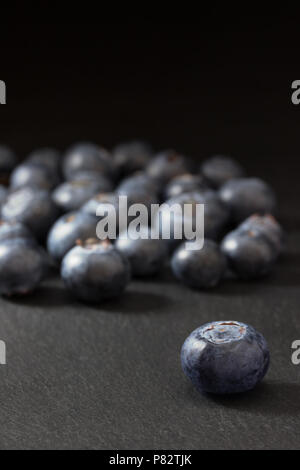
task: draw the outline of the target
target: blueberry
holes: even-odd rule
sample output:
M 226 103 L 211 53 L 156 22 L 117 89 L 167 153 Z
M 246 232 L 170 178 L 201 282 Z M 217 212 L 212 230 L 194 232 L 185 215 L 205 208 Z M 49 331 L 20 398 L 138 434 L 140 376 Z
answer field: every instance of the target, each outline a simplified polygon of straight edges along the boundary
M 130 194 L 128 197 L 128 207 L 132 206 L 135 204 L 141 204 L 145 206 L 148 212 L 149 218 L 149 224 L 151 220 L 151 211 L 152 205 L 154 205 L 158 204 L 158 200 L 156 196 L 152 193 L 146 192 L 138 192 L 134 194 Z M 135 218 L 134 216 L 129 216 L 128 218 L 128 222 L 129 222 Z
M 9 147 L 2 145 L 0 145 L 0 182 L 3 183 L 7 183 L 9 175 L 14 168 L 17 164 L 18 160 L 15 154 Z
M 216 155 L 206 160 L 201 166 L 201 171 L 204 176 L 210 183 L 213 187 L 217 188 L 226 182 L 230 180 L 235 178 L 239 178 L 244 176 L 244 172 L 241 166 L 236 161 L 229 157 L 221 155 Z
M 33 291 L 38 286 L 45 276 L 47 272 L 47 259 L 43 250 L 34 242 L 27 238 L 15 238 L 10 240 L 2 240 L 0 243 L 0 294 L 6 296 L 21 295 L 25 295 Z
M 224 230 L 227 226 L 229 219 L 229 212 L 226 206 L 222 202 L 216 192 L 211 190 L 201 192 L 201 198 L 195 200 L 200 202 L 202 197 L 202 202 L 204 205 L 204 220 L 205 238 L 218 239 L 222 234 Z
M 61 158 L 61 154 L 58 150 L 51 148 L 40 148 L 30 153 L 26 159 L 26 162 L 35 163 L 44 166 L 50 170 L 58 175 L 60 172 Z
M 73 178 L 76 173 L 86 171 L 99 173 L 105 176 L 111 177 L 113 172 L 113 165 L 112 158 L 108 151 L 92 143 L 86 142 L 88 143 L 82 143 L 76 144 L 67 151 L 63 161 L 63 171 L 65 178 L 69 180 Z
M 1 213 L 3 219 L 9 222 L 12 221 L 17 221 L 27 226 L 32 233 L 37 239 L 42 240 L 45 236 L 58 215 L 58 210 L 52 201 L 50 195 L 47 191 L 35 188 L 25 187 L 17 190 L 9 194 L 4 204 L 3 204 Z
M 78 209 L 88 200 L 94 195 L 99 192 L 105 192 L 111 190 L 111 185 L 110 181 L 106 178 L 100 175 L 99 174 L 97 180 L 79 179 L 75 181 L 65 182 L 60 185 L 56 188 L 52 194 L 52 198 L 55 203 L 61 210 L 65 212 Z
M 28 239 L 32 239 L 33 237 L 31 233 L 27 227 L 23 224 L 19 222 L 15 221 L 8 221 L 0 220 L 0 242 L 4 241 L 5 240 L 10 240 L 18 238 L 21 239 L 21 238 Z
M 104 217 L 112 218 L 116 224 L 116 236 L 118 232 L 119 212 L 119 197 L 114 193 L 99 193 L 87 201 L 79 210 L 96 218 L 97 223 Z M 103 216 L 99 216 L 102 211 Z
M 166 199 L 172 198 L 184 193 L 196 191 L 202 191 L 208 189 L 208 185 L 202 175 L 195 175 L 188 173 L 176 177 L 171 180 L 168 184 L 164 192 L 165 198 Z
M 91 198 L 83 204 L 79 210 L 91 215 L 96 216 L 97 209 L 98 209 L 101 204 L 109 204 L 115 207 L 116 215 L 118 217 L 119 200 L 119 196 L 116 194 L 111 192 L 109 193 L 100 193 L 96 194 Z
M 283 251 L 285 243 L 285 235 L 283 229 L 277 221 L 272 215 L 268 214 L 264 215 L 254 214 L 248 218 L 238 226 L 238 231 L 250 234 L 252 236 L 261 236 L 265 238 L 272 246 L 275 251 L 279 254 Z
M 229 394 L 245 392 L 254 388 L 264 377 L 269 367 L 270 357 L 267 343 L 263 335 L 251 326 L 235 321 L 218 321 L 205 324 L 192 332 L 184 342 L 181 352 L 181 360 L 183 371 L 197 389 L 201 392 L 206 392 L 216 394 Z
M 81 246 L 77 246 L 70 250 L 63 259 L 61 267 L 61 275 L 67 288 L 79 299 L 86 302 L 97 303 L 107 299 L 119 296 L 124 290 L 128 284 L 130 279 L 130 269 L 128 261 L 107 241 L 99 242 L 99 240 L 92 239 L 83 242 Z
M 221 248 L 228 260 L 230 268 L 237 274 L 239 278 L 246 280 L 260 278 L 270 273 L 277 258 L 278 254 L 277 250 L 272 245 L 263 235 L 255 233 L 251 231 L 245 231 L 237 229 L 237 230 L 231 232 L 222 240 Z
M 83 212 L 72 212 L 67 214 L 66 214 L 59 218 L 52 227 L 48 235 L 47 242 L 47 248 L 49 253 L 55 261 L 60 261 L 63 257 L 76 243 L 77 239 L 83 239 L 94 238 L 96 234 L 96 226 L 97 222 L 94 216 L 92 216 Z
M 148 227 L 141 230 L 144 235 L 149 237 L 144 239 L 140 238 L 132 240 L 129 229 L 127 236 L 124 234 L 120 234 L 125 238 L 118 238 L 115 244 L 116 248 L 128 258 L 133 276 L 140 277 L 153 275 L 160 271 L 166 260 L 168 252 L 167 246 L 164 240 L 158 239 L 151 239 Z
M 5 185 L 0 184 L 0 208 L 5 201 L 8 193 L 7 187 L 3 186 Z
M 98 172 L 97 172 L 85 170 L 79 172 L 72 175 L 72 178 L 65 180 L 69 182 L 83 181 L 96 182 L 94 183 L 104 181 L 107 187 L 111 187 L 113 183 L 112 182 L 110 178 L 105 175 L 103 175 Z
M 132 173 L 136 171 L 144 169 L 149 162 L 150 158 L 153 153 L 151 147 L 147 144 L 143 142 L 137 141 L 133 141 L 120 144 L 114 148 L 113 152 L 113 156 L 116 168 L 118 172 L 119 176 L 124 176 Z
M 119 195 L 125 195 L 129 197 L 133 195 L 133 196 L 137 193 L 151 193 L 156 196 L 160 190 L 160 186 L 157 181 L 152 178 L 144 172 L 136 172 L 128 177 L 123 179 L 118 186 L 116 190 Z
M 24 163 L 16 167 L 13 171 L 10 178 L 10 185 L 12 189 L 16 189 L 27 186 L 39 188 L 49 190 L 56 186 L 60 182 L 57 174 L 42 164 L 30 162 L 24 162 Z
M 146 171 L 149 176 L 164 184 L 168 183 L 171 179 L 177 176 L 188 172 L 189 168 L 189 165 L 186 158 L 173 150 L 167 150 L 158 154 L 151 160 L 147 166 Z
M 273 191 L 267 183 L 257 178 L 241 178 L 239 179 L 231 180 L 224 184 L 220 189 L 219 194 L 222 201 L 227 205 L 231 212 L 234 221 L 239 222 L 255 213 L 263 214 L 266 213 L 274 213 L 276 206 L 276 200 Z
M 119 230 L 119 218 L 121 210 L 120 203 L 120 196 L 115 193 L 99 193 L 87 201 L 79 210 L 97 218 L 97 221 L 100 221 L 102 217 L 106 217 L 116 222 L 116 235 Z M 128 209 L 134 204 L 142 204 L 146 206 L 149 216 L 149 222 L 151 219 L 151 204 L 157 202 L 150 193 L 140 193 L 134 195 L 127 199 L 127 205 Z M 123 210 L 127 216 L 125 222 L 127 221 L 127 226 L 136 216 L 127 214 L 125 206 Z M 101 218 L 100 214 L 104 214 Z
M 191 222 L 195 230 L 196 212 L 196 206 L 199 204 L 204 204 L 204 224 L 205 238 L 216 239 L 220 237 L 227 225 L 229 218 L 229 211 L 219 198 L 217 192 L 210 190 L 200 192 L 196 192 L 184 193 L 176 197 L 170 199 L 166 201 L 157 214 L 155 223 L 158 227 L 159 232 L 162 233 L 162 224 L 170 224 L 171 231 L 169 245 L 172 248 L 179 244 L 181 240 L 174 240 L 174 232 L 178 226 L 183 226 L 185 222 L 191 221 Z M 183 209 L 186 204 L 190 204 L 192 207 L 192 220 L 189 216 L 181 217 L 169 211 L 169 207 L 179 204 Z
M 154 204 L 158 204 L 158 196 L 155 190 L 148 189 L 145 184 L 144 189 L 137 184 L 136 187 L 132 186 L 127 188 L 118 188 L 116 192 L 120 196 L 127 196 L 128 206 L 129 207 L 134 204 L 143 204 L 147 209 L 150 216 L 151 212 L 151 206 Z
M 216 286 L 222 278 L 226 269 L 226 259 L 220 250 L 218 245 L 214 242 L 210 240 L 205 240 L 203 248 L 198 250 L 187 249 L 184 243 L 179 246 L 172 256 L 171 264 L 174 275 L 185 284 L 194 288 L 208 288 Z

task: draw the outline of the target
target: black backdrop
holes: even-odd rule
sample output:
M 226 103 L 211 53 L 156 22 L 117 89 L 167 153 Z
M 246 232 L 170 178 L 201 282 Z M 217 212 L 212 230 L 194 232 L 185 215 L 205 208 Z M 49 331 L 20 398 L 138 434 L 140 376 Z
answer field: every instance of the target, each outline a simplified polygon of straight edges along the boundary
M 267 15 L 257 16 L 248 13 L 231 15 L 213 8 L 199 18 L 197 22 L 163 22 L 147 21 L 137 17 L 122 21 L 91 23 L 64 23 L 26 22 L 30 11 L 24 7 L 18 14 L 24 15 L 24 22 L 0 23 L 1 79 L 6 80 L 8 105 L 0 110 L 0 140 L 9 143 L 22 155 L 39 145 L 53 145 L 63 149 L 75 140 L 90 139 L 109 147 L 121 140 L 133 138 L 145 138 L 152 142 L 155 148 L 174 147 L 199 159 L 215 152 L 225 152 L 236 156 L 246 167 L 251 174 L 259 174 L 277 185 L 292 201 L 294 189 L 299 194 L 297 181 L 300 167 L 299 158 L 299 120 L 300 108 L 291 104 L 291 83 L 298 77 L 297 15 Z

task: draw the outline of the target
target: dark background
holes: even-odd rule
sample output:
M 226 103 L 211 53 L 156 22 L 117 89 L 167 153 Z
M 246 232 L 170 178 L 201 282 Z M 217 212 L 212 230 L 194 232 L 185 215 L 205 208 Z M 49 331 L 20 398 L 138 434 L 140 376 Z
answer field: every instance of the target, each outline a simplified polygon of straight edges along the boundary
M 75 141 L 90 139 L 110 148 L 120 141 L 135 138 L 147 139 L 158 149 L 173 147 L 199 160 L 215 152 L 231 153 L 244 165 L 249 174 L 263 177 L 274 186 L 279 198 L 281 220 L 289 233 L 289 250 L 269 280 L 255 283 L 228 283 L 209 293 L 194 292 L 178 285 L 167 276 L 158 281 L 134 282 L 123 298 L 98 308 L 87 307 L 72 300 L 56 279 L 52 279 L 31 298 L 16 302 L 0 301 L 0 337 L 8 343 L 8 365 L 0 368 L 0 392 L 2 396 L 0 442 L 1 448 L 178 448 L 299 448 L 300 402 L 299 367 L 290 365 L 291 343 L 300 336 L 299 305 L 300 256 L 299 237 L 300 108 L 291 103 L 291 82 L 300 78 L 299 61 L 298 14 L 259 15 L 249 11 L 236 15 L 213 7 L 193 22 L 158 21 L 132 16 L 129 20 L 67 23 L 47 23 L 47 8 L 41 22 L 30 22 L 30 10 L 18 6 L 19 21 L 0 23 L 0 78 L 7 83 L 7 105 L 0 108 L 0 141 L 11 145 L 21 157 L 36 147 L 48 145 L 63 149 Z M 246 396 L 230 399 L 214 399 L 199 396 L 183 378 L 178 359 L 179 348 L 189 332 L 204 321 L 234 319 L 251 323 L 265 334 L 271 346 L 272 366 L 264 385 Z
M 33 148 L 43 145 L 53 145 L 63 149 L 75 141 L 90 139 L 110 147 L 123 140 L 142 137 L 153 143 L 155 149 L 174 147 L 200 160 L 214 152 L 224 152 L 236 156 L 252 174 L 259 174 L 275 184 L 292 203 L 295 191 L 299 191 L 298 178 L 300 168 L 299 151 L 299 108 L 291 103 L 291 82 L 299 77 L 298 44 L 298 14 L 286 15 L 284 11 L 259 15 L 248 11 L 243 14 L 231 13 L 224 8 L 212 8 L 199 17 L 198 22 L 156 22 L 133 16 L 131 20 L 93 23 L 76 23 L 26 22 L 33 10 L 18 6 L 18 18 L 24 17 L 24 22 L 0 23 L 1 53 L 1 79 L 6 81 L 8 106 L 0 108 L 0 140 L 11 144 L 22 157 Z M 43 21 L 48 17 L 44 9 Z

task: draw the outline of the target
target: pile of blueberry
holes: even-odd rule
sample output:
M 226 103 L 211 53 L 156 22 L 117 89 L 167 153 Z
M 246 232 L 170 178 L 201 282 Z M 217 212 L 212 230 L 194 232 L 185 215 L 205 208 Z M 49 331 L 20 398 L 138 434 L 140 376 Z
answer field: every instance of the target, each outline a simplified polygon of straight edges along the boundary
M 35 151 L 19 163 L 13 151 L 0 145 L 0 294 L 5 296 L 24 295 L 36 289 L 45 277 L 50 267 L 57 267 L 67 288 L 80 300 L 95 303 L 120 295 L 133 277 L 155 276 L 169 260 L 173 274 L 180 281 L 196 289 L 212 288 L 229 275 L 238 279 L 256 279 L 269 274 L 284 246 L 284 231 L 274 217 L 276 210 L 276 199 L 273 191 L 267 183 L 258 178 L 247 177 L 239 164 L 231 158 L 224 156 L 214 156 L 203 162 L 199 168 L 182 154 L 169 149 L 154 155 L 150 146 L 138 141 L 119 145 L 110 152 L 92 143 L 75 144 L 63 155 L 54 149 L 46 148 Z M 182 361 L 185 372 L 200 389 L 219 393 L 246 390 L 263 377 L 268 365 L 268 354 L 265 341 L 252 327 L 235 322 L 217 322 L 200 328 L 189 337 L 182 350 Z M 100 205 L 110 203 L 117 209 L 120 195 L 126 195 L 130 204 L 142 203 L 149 207 L 155 203 L 204 205 L 205 239 L 202 250 L 187 250 L 185 242 L 172 236 L 170 240 L 156 239 L 121 239 L 100 241 L 96 236 L 97 215 L 96 210 Z M 251 375 L 241 383 L 239 376 L 241 366 L 244 371 L 251 369 Z M 216 358 L 227 365 L 218 379 Z M 237 373 L 235 357 L 244 357 Z M 182 220 L 175 219 L 173 224 L 183 224 Z M 202 361 L 206 371 L 201 370 Z
M 75 144 L 63 155 L 53 149 L 41 149 L 30 154 L 22 163 L 18 162 L 13 152 L 4 146 L 0 147 L 0 201 L 1 211 L 0 234 L 0 294 L 5 295 L 26 294 L 34 290 L 46 275 L 49 264 L 56 264 L 66 285 L 79 299 L 89 302 L 96 302 L 121 294 L 131 277 L 152 276 L 158 273 L 168 258 L 175 277 L 193 288 L 208 288 L 217 285 L 228 273 L 242 279 L 258 278 L 269 273 L 283 247 L 283 231 L 273 216 L 276 206 L 275 196 L 271 188 L 262 179 L 245 177 L 243 169 L 233 159 L 223 156 L 215 156 L 207 160 L 198 168 L 186 157 L 170 149 L 154 156 L 150 147 L 142 142 L 131 142 L 117 146 L 111 153 L 92 143 Z M 142 203 L 149 207 L 154 203 L 179 204 L 205 204 L 205 242 L 202 250 L 187 250 L 185 243 L 172 236 L 170 240 L 155 239 L 123 240 L 101 242 L 96 236 L 96 207 L 110 203 L 118 211 L 119 195 L 126 195 L 130 204 Z M 162 210 L 161 217 L 170 216 Z M 178 218 L 172 223 L 182 224 Z

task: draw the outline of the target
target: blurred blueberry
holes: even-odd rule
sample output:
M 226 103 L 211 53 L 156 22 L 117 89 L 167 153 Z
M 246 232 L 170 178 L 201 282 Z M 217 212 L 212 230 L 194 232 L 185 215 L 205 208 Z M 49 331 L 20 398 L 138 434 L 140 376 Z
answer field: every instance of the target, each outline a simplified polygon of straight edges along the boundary
M 195 288 L 208 288 L 216 286 L 222 278 L 225 272 L 227 266 L 226 259 L 220 250 L 218 245 L 211 240 L 205 240 L 203 248 L 196 250 L 187 249 L 184 242 L 181 244 L 174 253 L 172 257 L 171 264 L 173 273 L 180 281 L 189 286 Z
M 171 179 L 177 176 L 188 172 L 189 168 L 189 164 L 186 158 L 182 155 L 173 150 L 166 150 L 156 155 L 149 163 L 146 168 L 146 172 L 150 177 L 155 179 L 161 183 L 164 184 L 168 183 Z
M 27 238 L 16 238 L 9 240 L 2 240 L 0 243 L 0 294 L 6 296 L 21 295 L 25 295 L 36 289 L 45 276 L 48 268 L 46 255 L 42 249 L 34 242 Z
M 111 187 L 113 183 L 112 182 L 108 177 L 97 172 L 91 171 L 80 171 L 80 172 L 73 174 L 71 179 L 68 179 L 67 182 L 86 181 L 98 183 L 96 182 L 103 182 L 107 187 Z
M 268 346 L 266 341 L 262 334 L 257 331 L 253 327 L 237 321 L 218 321 L 205 324 L 192 332 L 184 342 L 181 352 L 181 361 L 183 370 L 185 374 L 199 391 L 216 394 L 229 394 L 245 392 L 254 388 L 264 377 L 269 367 L 270 357 Z
M 118 231 L 119 209 L 119 198 L 117 194 L 113 193 L 98 193 L 86 202 L 79 210 L 97 218 L 98 222 L 102 217 L 97 214 L 97 210 L 100 215 L 101 207 L 103 211 L 103 217 L 109 217 L 116 218 L 116 226 Z
M 144 172 L 136 172 L 128 177 L 123 179 L 117 187 L 116 192 L 121 195 L 131 196 L 137 193 L 147 193 L 152 194 L 156 196 L 160 190 L 160 186 L 157 181 L 152 178 Z
M 35 188 L 26 187 L 16 190 L 9 194 L 2 207 L 2 219 L 9 221 L 17 221 L 27 226 L 32 233 L 37 239 L 42 240 L 46 235 L 49 229 L 58 216 L 58 209 L 52 201 L 51 196 L 47 191 Z
M 12 189 L 16 189 L 27 186 L 43 189 L 49 190 L 55 187 L 59 182 L 59 178 L 57 174 L 47 167 L 43 165 L 38 163 L 29 162 L 25 162 L 15 168 L 12 173 L 10 179 L 10 185 Z
M 188 173 L 176 177 L 172 179 L 168 184 L 164 192 L 165 198 L 166 199 L 178 196 L 183 193 L 191 192 L 196 191 L 202 191 L 208 189 L 208 185 L 206 181 L 202 175 L 195 175 Z
M 99 174 L 97 180 L 79 179 L 75 181 L 65 182 L 60 185 L 56 188 L 52 194 L 52 198 L 55 203 L 61 210 L 65 212 L 78 209 L 88 200 L 94 195 L 100 192 L 106 192 L 111 190 L 111 185 L 110 181 L 106 178 L 100 175 Z
M 130 269 L 128 261 L 107 241 L 101 242 L 98 240 L 92 239 L 83 242 L 81 246 L 77 246 L 70 250 L 63 259 L 61 267 L 61 275 L 67 288 L 80 300 L 90 303 L 97 303 L 107 299 L 119 296 L 124 290 L 128 284 L 130 279 Z
M 112 157 L 107 150 L 92 143 L 87 142 L 85 143 L 79 143 L 72 146 L 67 152 L 63 161 L 63 171 L 64 175 L 67 180 L 73 179 L 74 175 L 79 172 L 94 172 L 102 174 L 104 176 L 113 177 L 114 167 Z
M 278 251 L 272 245 L 265 236 L 249 231 L 238 230 L 230 232 L 222 241 L 221 248 L 228 260 L 230 268 L 242 279 L 255 279 L 266 275 L 271 271 L 278 256 Z
M 282 228 L 275 218 L 271 214 L 264 215 L 254 214 L 248 218 L 238 226 L 238 231 L 242 232 L 247 233 L 251 236 L 261 236 L 267 239 L 274 249 L 279 254 L 283 251 L 285 243 L 285 234 Z
M 111 192 L 107 193 L 103 192 L 105 193 L 98 193 L 93 196 L 87 201 L 83 204 L 80 210 L 91 215 L 92 215 L 96 216 L 96 212 L 99 205 L 104 204 L 110 204 L 114 206 L 116 211 L 118 210 L 118 206 L 119 196 L 116 194 Z
M 0 184 L 0 208 L 6 199 L 8 193 L 8 189 L 4 185 Z
M 0 182 L 3 183 L 7 183 L 9 175 L 14 168 L 18 163 L 18 160 L 15 153 L 8 147 L 4 145 L 0 145 Z
M 140 230 L 147 238 L 132 239 L 130 229 L 127 234 L 125 233 L 121 234 L 122 238 L 118 238 L 115 244 L 116 248 L 127 257 L 130 263 L 133 276 L 137 277 L 150 276 L 156 274 L 163 266 L 167 258 L 168 252 L 167 246 L 164 240 L 158 239 L 151 239 L 149 228 L 145 227 Z
M 244 177 L 244 171 L 237 161 L 231 158 L 226 156 L 220 155 L 216 155 L 211 157 L 202 163 L 201 168 L 201 172 L 204 176 L 210 183 L 213 187 L 217 188 L 229 180 L 236 178 Z
M 27 158 L 26 157 L 26 162 L 37 164 L 44 166 L 54 173 L 58 175 L 60 174 L 60 168 L 62 160 L 61 154 L 58 150 L 51 148 L 42 148 L 35 150 L 29 154 Z
M 113 156 L 116 168 L 118 172 L 119 176 L 125 176 L 134 172 L 140 170 L 144 169 L 149 162 L 151 156 L 153 152 L 151 148 L 147 143 L 139 141 L 134 141 L 130 142 L 126 142 L 118 145 L 113 149 Z
M 200 192 L 193 192 L 180 194 L 179 196 L 167 200 L 161 207 L 157 214 L 155 223 L 158 228 L 160 233 L 162 234 L 162 227 L 165 223 L 170 225 L 170 235 L 171 235 L 169 243 L 170 247 L 173 248 L 180 243 L 180 240 L 175 240 L 174 235 L 175 231 L 181 226 L 183 229 L 184 224 L 190 222 L 194 230 L 196 229 L 196 208 L 198 204 L 204 204 L 204 228 L 205 238 L 216 239 L 220 237 L 227 225 L 229 218 L 229 211 L 220 200 L 217 193 L 211 190 Z M 183 211 L 185 205 L 191 205 L 192 209 L 192 218 L 188 215 L 182 216 L 176 213 L 170 212 L 169 208 L 175 205 L 180 205 Z
M 276 206 L 276 199 L 272 189 L 271 189 L 269 185 L 260 179 L 256 178 L 242 178 L 229 181 L 220 188 L 219 194 L 222 201 L 227 205 L 231 212 L 234 221 L 239 222 L 256 213 L 262 214 L 267 213 L 274 213 Z
M 77 240 L 83 240 L 96 237 L 96 226 L 97 222 L 94 216 L 92 216 L 83 212 L 71 212 L 60 217 L 54 224 L 49 232 L 47 240 L 47 248 L 50 256 L 57 261 L 60 261 L 67 252 L 75 245 Z
M 15 221 L 10 221 L 0 220 L 0 242 L 4 241 L 5 240 L 11 240 L 17 238 L 21 239 L 22 238 L 26 238 L 31 239 L 34 237 L 33 236 L 28 228 L 23 224 L 19 222 Z
M 119 230 L 119 217 L 123 212 L 125 227 L 139 215 L 139 211 L 136 215 L 128 215 L 128 211 L 133 204 L 143 204 L 147 209 L 149 217 L 146 222 L 147 224 L 151 219 L 151 204 L 157 202 L 150 193 L 143 193 L 137 194 L 127 199 L 127 209 L 124 201 L 120 201 L 120 196 L 115 193 L 99 193 L 87 201 L 79 210 L 96 217 L 99 222 L 103 217 L 116 222 L 116 235 Z M 123 208 L 120 204 L 124 204 Z

